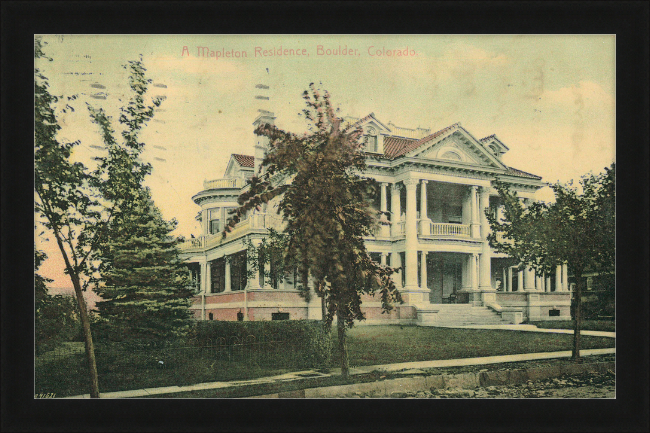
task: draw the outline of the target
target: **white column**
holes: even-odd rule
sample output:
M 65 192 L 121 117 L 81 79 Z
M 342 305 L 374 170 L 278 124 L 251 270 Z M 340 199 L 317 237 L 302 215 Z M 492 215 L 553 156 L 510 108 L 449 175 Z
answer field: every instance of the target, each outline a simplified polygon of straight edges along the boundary
M 482 290 L 493 290 L 491 282 L 491 250 L 487 238 L 489 231 L 488 221 L 484 211 L 489 207 L 489 191 L 487 188 L 483 187 L 480 194 L 481 231 L 483 243 L 482 248 L 482 252 L 480 256 L 480 275 L 479 288 Z
M 563 291 L 569 291 L 568 276 L 568 266 L 566 263 L 562 265 L 562 283 Z
M 212 291 L 211 284 L 212 286 L 211 275 L 211 268 L 209 260 L 206 264 L 205 283 L 205 293 L 211 293 Z
M 420 221 L 421 227 L 421 235 L 430 235 L 430 220 L 428 217 L 427 190 L 427 186 L 428 180 L 421 180 L 421 215 Z
M 535 290 L 535 276 L 534 272 L 532 268 L 527 268 L 524 272 L 524 290 L 528 291 L 532 291 Z
M 428 289 L 427 278 L 427 253 L 426 251 L 422 251 L 421 262 L 421 287 L 426 289 L 427 287 Z
M 519 270 L 518 273 L 518 284 L 517 291 L 522 292 L 524 289 L 524 272 L 523 270 Z
M 473 185 L 470 189 L 470 214 L 471 218 L 470 222 L 471 228 L 471 236 L 474 238 L 480 238 L 480 225 L 478 217 L 478 197 L 477 195 L 478 187 Z
M 474 290 L 478 290 L 477 272 L 477 268 L 478 258 L 476 253 L 472 253 L 468 258 L 468 270 L 470 286 L 470 289 Z
M 380 187 L 381 187 L 381 212 L 387 212 L 388 208 L 387 207 L 387 189 L 388 183 L 381 183 Z M 382 237 L 386 237 L 390 236 L 390 226 L 384 225 L 380 225 L 380 232 Z
M 510 291 L 510 290 L 507 284 L 507 271 L 505 267 L 502 270 L 502 287 L 504 292 L 506 292 Z
M 546 277 L 546 292 L 551 292 L 551 279 L 550 275 L 545 275 Z
M 381 253 L 381 256 L 380 263 L 382 266 L 386 266 L 387 260 L 387 253 Z
M 232 291 L 231 284 L 231 266 L 230 261 L 228 256 L 225 256 L 225 273 L 224 277 L 225 281 L 225 292 L 229 292 Z
M 543 286 L 541 276 L 535 274 L 535 287 L 537 291 L 543 291 Z
M 200 264 L 200 289 L 202 293 L 207 293 L 208 289 L 209 274 L 207 269 L 208 267 L 208 263 L 206 262 Z
M 392 236 L 396 236 L 399 235 L 399 222 L 401 218 L 401 208 L 400 189 L 397 183 L 393 183 L 391 191 L 391 218 Z
M 465 192 L 463 196 L 462 205 L 462 223 L 467 225 L 471 224 L 472 220 L 472 203 L 471 205 L 472 196 L 471 189 L 468 188 Z
M 513 269 L 514 268 L 510 267 L 508 269 L 508 291 L 513 291 Z
M 561 264 L 556 266 L 555 281 L 555 287 L 557 292 L 565 291 L 564 290 L 562 286 L 562 268 Z
M 416 193 L 416 189 L 418 181 L 415 179 L 409 179 L 405 181 L 407 194 L 406 201 L 405 243 L 406 271 L 405 289 L 418 289 L 417 268 L 417 246 L 418 242 L 417 233 L 417 221 L 416 206 L 417 200 Z

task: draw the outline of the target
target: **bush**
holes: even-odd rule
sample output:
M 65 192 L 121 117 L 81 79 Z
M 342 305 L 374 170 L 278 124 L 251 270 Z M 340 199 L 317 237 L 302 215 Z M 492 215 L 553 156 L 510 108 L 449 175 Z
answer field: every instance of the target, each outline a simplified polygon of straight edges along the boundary
M 299 364 L 306 367 L 313 367 L 326 365 L 329 361 L 331 352 L 331 335 L 320 321 L 300 320 L 290 321 L 257 321 L 245 322 L 223 321 L 207 321 L 197 322 L 191 331 L 188 337 L 198 345 L 207 345 L 221 341 L 227 344 L 233 341 L 252 342 L 267 342 L 272 341 L 285 343 L 284 346 L 299 358 Z

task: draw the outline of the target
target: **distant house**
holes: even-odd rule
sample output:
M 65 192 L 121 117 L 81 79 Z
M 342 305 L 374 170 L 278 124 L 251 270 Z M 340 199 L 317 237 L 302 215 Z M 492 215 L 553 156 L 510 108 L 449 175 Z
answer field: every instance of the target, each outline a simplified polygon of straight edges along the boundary
M 544 185 L 540 177 L 505 165 L 501 157 L 510 149 L 495 135 L 477 139 L 458 123 L 437 131 L 421 128 L 410 129 L 381 121 L 372 113 L 361 119 L 346 118 L 347 124 L 362 127 L 366 144 L 367 170 L 364 175 L 376 179 L 382 186 L 374 204 L 376 208 L 390 213 L 389 223 L 365 240 L 374 260 L 402 270 L 393 277 L 405 301 L 389 314 L 382 314 L 380 300 L 364 296 L 362 308 L 368 323 L 518 323 L 527 319 L 567 319 L 570 315 L 570 299 L 566 266 L 559 266 L 552 275 L 538 275 L 532 270 L 518 271 L 515 260 L 492 250 L 486 239 L 489 229 L 484 209 L 499 215 L 503 210 L 492 181 L 499 179 L 511 185 L 526 204 L 533 200 L 536 191 Z M 199 320 L 259 320 L 321 318 L 320 300 L 314 295 L 308 304 L 296 290 L 294 276 L 289 275 L 284 281 L 265 281 L 262 272 L 249 279 L 246 272 L 247 260 L 243 239 L 259 243 L 270 227 L 282 230 L 282 217 L 277 214 L 277 203 L 270 202 L 262 211 L 249 213 L 224 240 L 220 234 L 228 217 L 228 211 L 237 207 L 237 198 L 246 188 L 246 182 L 258 169 L 267 149 L 266 137 L 255 137 L 254 155 L 232 154 L 223 178 L 204 181 L 204 188 L 191 198 L 200 208 L 201 235 L 182 245 L 183 256 L 191 270 L 197 291 L 192 308 Z M 273 112 L 260 113 L 252 126 L 274 122 Z

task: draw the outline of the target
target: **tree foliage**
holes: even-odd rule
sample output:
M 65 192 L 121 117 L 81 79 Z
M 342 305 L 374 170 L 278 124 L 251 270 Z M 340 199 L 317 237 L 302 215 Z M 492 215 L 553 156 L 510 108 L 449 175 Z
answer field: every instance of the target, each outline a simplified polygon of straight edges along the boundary
M 99 269 L 101 283 L 95 289 L 102 299 L 95 304 L 101 320 L 96 332 L 102 341 L 126 341 L 132 343 L 145 343 L 156 340 L 161 341 L 173 339 L 184 334 L 190 327 L 189 299 L 192 294 L 187 268 L 179 258 L 177 239 L 170 235 L 177 222 L 166 222 L 150 198 L 148 190 L 143 189 L 141 199 L 129 206 L 129 213 L 121 214 L 112 222 L 106 241 L 101 244 L 99 255 L 101 262 Z
M 48 290 L 47 285 L 53 281 L 35 272 L 35 343 L 36 354 L 40 354 L 46 351 L 54 349 L 64 342 L 79 339 L 81 335 L 81 329 L 77 304 L 73 296 L 51 295 Z M 35 271 L 37 271 L 47 256 L 44 252 L 35 249 Z
M 390 277 L 394 270 L 373 261 L 366 249 L 363 237 L 370 235 L 377 224 L 378 212 L 372 209 L 371 201 L 377 190 L 376 181 L 360 177 L 366 166 L 360 128 L 343 128 L 342 119 L 336 115 L 327 92 L 322 92 L 312 84 L 303 95 L 307 107 L 301 112 L 308 124 L 308 132 L 300 135 L 284 131 L 271 124 L 261 124 L 254 133 L 269 138 L 269 150 L 262 163 L 263 171 L 249 182 L 249 190 L 240 196 L 239 203 L 224 232 L 224 237 L 245 213 L 257 210 L 274 198 L 279 196 L 278 211 L 286 223 L 282 260 L 283 272 L 288 273 L 297 268 L 302 296 L 309 296 L 309 277 L 313 278 L 315 292 L 326 300 L 325 323 L 329 326 L 337 316 L 340 345 L 344 345 L 345 327 L 352 327 L 355 320 L 365 320 L 361 308 L 361 294 L 380 293 L 383 311 L 391 311 L 393 302 L 401 302 L 401 297 Z M 342 369 L 347 374 L 347 364 Z
M 88 106 L 92 120 L 98 125 L 108 156 L 99 159 L 98 167 L 93 176 L 93 183 L 101 193 L 103 199 L 116 205 L 111 209 L 113 217 L 93 257 L 98 263 L 95 291 L 104 299 L 96 304 L 101 321 L 101 336 L 111 340 L 144 341 L 155 339 L 167 339 L 184 333 L 189 325 L 190 282 L 186 267 L 180 262 L 177 241 L 170 233 L 176 228 L 176 220 L 166 221 L 151 199 L 150 191 L 142 183 L 151 170 L 151 165 L 142 161 L 141 156 L 145 146 L 139 137 L 141 130 L 154 117 L 154 110 L 163 102 L 159 97 L 146 104 L 145 97 L 151 80 L 146 78 L 142 58 L 124 66 L 129 72 L 129 84 L 132 95 L 127 105 L 120 108 L 119 122 L 121 141 L 117 137 L 112 118 L 102 109 Z
M 65 102 L 63 98 L 50 95 L 48 79 L 35 67 L 35 138 L 34 175 L 36 196 L 35 210 L 41 219 L 40 223 L 53 233 L 65 264 L 65 273 L 69 275 L 74 289 L 83 332 L 89 377 L 90 395 L 94 398 L 99 398 L 99 389 L 93 343 L 88 313 L 83 293 L 92 270 L 90 254 L 99 242 L 109 217 L 105 218 L 96 194 L 91 188 L 91 176 L 83 164 L 71 160 L 72 151 L 80 142 L 62 142 L 56 137 L 60 129 L 54 107 Z M 43 44 L 40 38 L 35 38 L 35 63 L 53 60 L 44 55 L 42 48 Z M 65 109 L 73 109 L 66 101 Z M 66 99 L 71 102 L 76 97 L 72 96 Z
M 613 274 L 615 267 L 615 163 L 598 175 L 589 174 L 582 177 L 579 188 L 559 183 L 551 185 L 557 200 L 553 203 L 535 202 L 527 207 L 523 206 L 516 193 L 510 190 L 507 184 L 495 181 L 495 186 L 504 204 L 504 217 L 502 221 L 490 213 L 486 212 L 492 231 L 488 238 L 492 247 L 520 261 L 522 270 L 525 266 L 533 267 L 538 275 L 553 272 L 556 266 L 566 264 L 570 273 L 575 276 L 577 285 L 572 301 L 572 312 L 575 323 L 574 357 L 579 358 L 579 341 L 581 298 L 583 287 L 582 275 L 587 271 L 596 272 L 602 275 Z

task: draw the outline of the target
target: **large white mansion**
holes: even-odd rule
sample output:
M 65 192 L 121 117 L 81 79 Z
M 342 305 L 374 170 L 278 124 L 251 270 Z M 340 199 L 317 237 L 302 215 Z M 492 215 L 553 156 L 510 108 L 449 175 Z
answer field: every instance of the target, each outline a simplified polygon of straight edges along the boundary
M 402 270 L 393 277 L 405 301 L 388 314 L 382 314 L 379 299 L 364 296 L 362 306 L 368 323 L 416 323 L 420 324 L 519 323 L 525 320 L 568 319 L 570 299 L 566 266 L 558 266 L 554 274 L 539 276 L 532 270 L 519 271 L 514 260 L 491 249 L 487 240 L 489 226 L 483 209 L 499 214 L 501 208 L 498 195 L 491 183 L 497 178 L 511 185 L 526 204 L 533 199 L 535 192 L 544 185 L 540 177 L 506 166 L 501 157 L 510 149 L 494 135 L 477 139 L 457 123 L 435 132 L 423 128 L 410 129 L 383 123 L 372 113 L 361 119 L 348 119 L 350 123 L 361 127 L 366 137 L 367 170 L 364 175 L 375 179 L 382 185 L 376 201 L 377 208 L 390 213 L 390 225 L 383 225 L 366 243 L 373 259 Z M 259 244 L 270 226 L 281 230 L 283 222 L 271 203 L 261 212 L 254 212 L 241 221 L 224 240 L 221 235 L 229 210 L 237 207 L 237 198 L 246 187 L 246 181 L 258 169 L 266 150 L 266 137 L 256 137 L 254 156 L 232 154 L 223 178 L 204 181 L 204 189 L 191 198 L 200 208 L 201 235 L 181 245 L 183 257 L 190 267 L 197 290 L 192 307 L 198 320 L 244 320 L 321 319 L 321 300 L 314 295 L 308 304 L 295 289 L 292 276 L 282 281 L 265 281 L 263 272 L 248 279 L 245 239 Z M 252 126 L 274 122 L 273 113 L 262 111 Z

